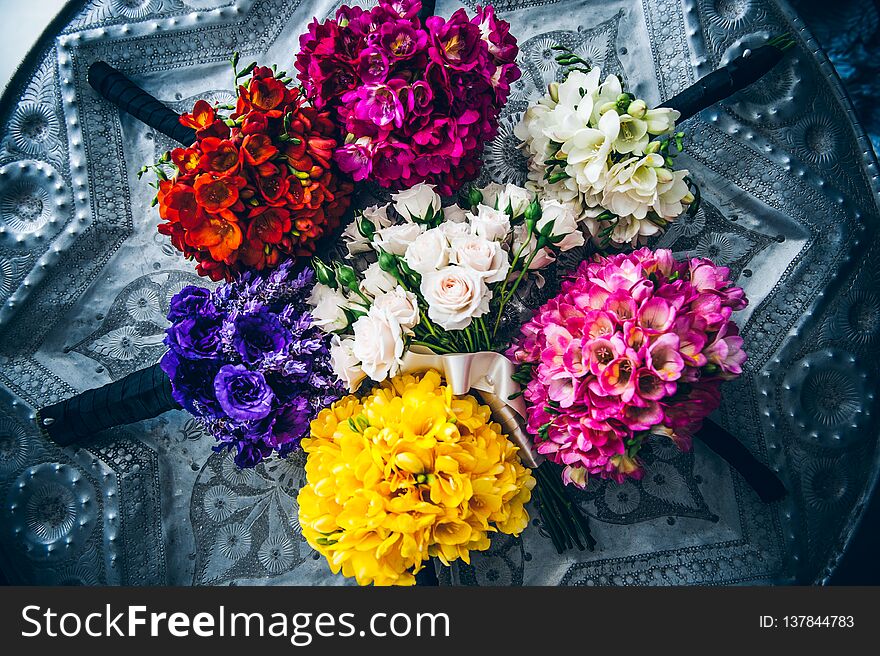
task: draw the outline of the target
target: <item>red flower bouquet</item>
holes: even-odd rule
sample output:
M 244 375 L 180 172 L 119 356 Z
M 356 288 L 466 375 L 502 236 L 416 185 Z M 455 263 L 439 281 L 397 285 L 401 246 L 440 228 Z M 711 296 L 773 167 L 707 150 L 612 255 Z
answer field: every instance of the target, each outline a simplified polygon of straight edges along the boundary
M 204 100 L 197 101 L 192 112 L 180 117 L 181 123 L 196 130 L 196 141 L 191 147 L 174 149 L 154 168 L 159 176 L 157 201 L 162 222 L 157 230 L 171 237 L 174 247 L 198 262 L 197 272 L 214 280 L 230 279 L 234 273 L 247 269 L 261 270 L 274 267 L 288 258 L 312 255 L 317 240 L 337 227 L 349 204 L 353 185 L 339 176 L 330 163 L 337 145 L 329 113 L 309 105 L 299 89 L 286 86 L 289 79 L 267 67 L 248 66 L 243 73 L 236 73 L 236 80 L 250 74 L 249 80 L 239 86 L 235 111 L 226 117 Z M 169 179 L 162 167 L 172 165 L 176 172 Z
M 448 19 L 431 15 L 422 25 L 417 15 L 421 7 L 419 0 L 382 0 L 369 11 L 357 7 L 341 6 L 335 18 L 321 23 L 314 21 L 300 40 L 301 50 L 295 60 L 299 78 L 316 107 L 329 110 L 347 138 L 334 154 L 339 167 L 357 180 L 372 180 L 384 187 L 407 188 L 421 182 L 435 184 L 440 194 L 450 194 L 478 174 L 483 145 L 497 135 L 499 113 L 507 99 L 511 84 L 522 75 L 515 62 L 518 51 L 516 40 L 509 32 L 509 24 L 495 17 L 492 7 L 478 8 L 473 19 L 461 8 Z

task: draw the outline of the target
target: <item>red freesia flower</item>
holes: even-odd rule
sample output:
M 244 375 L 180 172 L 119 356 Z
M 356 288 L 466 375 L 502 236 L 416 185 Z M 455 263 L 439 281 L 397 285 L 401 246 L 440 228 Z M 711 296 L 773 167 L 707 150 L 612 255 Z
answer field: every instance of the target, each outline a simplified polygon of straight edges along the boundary
M 216 137 L 206 137 L 200 143 L 202 154 L 199 163 L 204 170 L 223 175 L 228 175 L 236 173 L 239 166 L 240 154 L 233 142 L 229 140 L 222 140 Z
M 176 249 L 197 262 L 197 272 L 214 280 L 228 279 L 241 270 L 271 268 L 292 257 L 308 257 L 314 253 L 316 241 L 338 227 L 342 216 L 348 208 L 353 187 L 332 165 L 334 152 L 340 144 L 337 128 L 328 111 L 311 107 L 297 89 L 289 89 L 269 67 L 255 67 L 249 80 L 239 87 L 236 109 L 226 117 L 204 100 L 196 102 L 192 112 L 181 117 L 181 123 L 195 129 L 197 142 L 189 148 L 176 148 L 169 155 L 178 172 L 171 180 L 160 180 L 157 197 L 160 217 L 159 233 L 167 235 Z
M 195 180 L 194 187 L 196 199 L 200 206 L 209 212 L 216 213 L 231 207 L 239 201 L 239 189 L 244 186 L 245 182 L 242 178 L 235 178 L 219 177 L 211 173 L 202 173 Z

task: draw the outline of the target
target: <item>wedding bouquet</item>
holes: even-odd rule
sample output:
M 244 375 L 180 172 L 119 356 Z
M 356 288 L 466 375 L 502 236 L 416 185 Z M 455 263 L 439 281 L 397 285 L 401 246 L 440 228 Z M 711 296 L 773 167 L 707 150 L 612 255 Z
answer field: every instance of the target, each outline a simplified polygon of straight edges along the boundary
M 422 3 L 417 0 L 382 0 L 371 10 L 348 6 L 340 7 L 334 19 L 312 23 L 301 39 L 295 65 L 304 88 L 319 110 L 329 110 L 345 139 L 334 152 L 337 164 L 357 181 L 372 180 L 384 187 L 405 188 L 424 181 L 435 185 L 442 194 L 450 194 L 479 173 L 483 145 L 497 135 L 499 114 L 506 101 L 512 83 L 522 75 L 515 62 L 518 51 L 516 40 L 509 32 L 509 24 L 497 18 L 492 7 L 478 8 L 473 19 L 461 8 L 448 19 L 431 15 L 422 22 L 418 16 Z
M 563 480 L 584 488 L 590 475 L 622 481 L 626 477 L 641 478 L 642 470 L 637 454 L 646 440 L 669 439 L 685 451 L 706 417 L 719 406 L 721 382 L 737 377 L 747 356 L 731 313 L 748 305 L 742 289 L 731 284 L 728 269 L 696 257 L 685 262 L 676 261 L 669 250 L 643 248 L 631 253 L 598 258 L 581 264 L 574 275 L 563 283 L 561 293 L 546 303 L 522 329 L 520 338 L 507 351 L 529 378 L 524 395 L 528 403 L 528 431 L 534 438 L 538 452 L 564 467 Z
M 419 375 L 401 375 L 382 384 L 365 397 L 347 396 L 321 412 L 311 425 L 311 436 L 301 442 L 308 456 L 306 466 L 307 484 L 298 492 L 299 521 L 308 544 L 326 558 L 333 572 L 356 578 L 359 585 L 411 585 L 430 557 L 437 557 L 445 566 L 458 559 L 470 563 L 470 552 L 487 550 L 491 533 L 520 534 L 529 523 L 525 505 L 535 482 L 529 470 L 520 464 L 517 447 L 502 434 L 500 426 L 492 421 L 490 409 L 470 395 L 454 395 L 435 370 Z
M 360 273 L 347 264 L 335 263 L 333 269 L 316 260 L 318 281 L 309 300 L 316 325 L 334 334 L 331 351 L 334 370 L 353 392 L 365 377 L 380 382 L 399 373 L 405 352 L 414 345 L 441 354 L 499 350 L 503 345 L 499 333 L 506 305 L 529 274 L 552 264 L 558 253 L 585 244 L 570 207 L 553 200 L 535 200 L 527 190 L 513 185 L 494 185 L 470 191 L 470 212 L 455 206 L 444 208 L 431 185 L 419 184 L 408 190 L 392 195 L 393 203 L 361 212 L 343 235 L 350 251 L 357 254 L 372 251 L 377 258 Z
M 590 69 L 575 55 L 564 50 L 558 59 L 564 64 L 573 65 L 562 83 L 550 83 L 547 94 L 529 108 L 515 130 L 529 159 L 529 187 L 544 198 L 554 199 L 574 208 L 578 220 L 584 222 L 597 244 L 602 247 L 635 244 L 659 232 L 686 210 L 696 212 L 695 196 L 689 188 L 688 170 L 675 170 L 673 158 L 682 149 L 684 133 L 675 131 L 675 123 L 681 112 L 670 108 L 649 109 L 644 101 L 623 90 L 620 80 L 612 74 L 602 80 L 599 68 Z
M 198 261 L 197 272 L 214 280 L 229 279 L 237 272 L 275 267 L 286 258 L 313 255 L 317 241 L 337 227 L 349 204 L 353 186 L 334 170 L 330 160 L 338 143 L 329 113 L 312 107 L 298 88 L 287 87 L 286 72 L 252 64 L 237 72 L 237 56 L 233 56 L 233 71 L 238 86 L 236 107 L 214 107 L 202 99 L 196 102 L 192 112 L 179 117 L 182 124 L 195 130 L 195 143 L 167 152 L 155 166 L 141 169 L 141 175 L 151 169 L 158 175 L 156 202 L 163 222 L 158 227 L 186 257 Z
M 165 342 L 169 348 L 160 363 L 40 411 L 39 426 L 62 445 L 110 427 L 151 418 L 178 407 L 192 414 L 217 441 L 214 451 L 236 450 L 235 463 L 240 467 L 252 467 L 274 452 L 284 456 L 296 448 L 320 410 L 341 397 L 344 392 L 330 366 L 328 339 L 304 310 L 315 276 L 309 268 L 295 274 L 290 260 L 272 271 L 261 274 L 248 272 L 212 291 L 198 286 L 186 286 L 171 299 Z

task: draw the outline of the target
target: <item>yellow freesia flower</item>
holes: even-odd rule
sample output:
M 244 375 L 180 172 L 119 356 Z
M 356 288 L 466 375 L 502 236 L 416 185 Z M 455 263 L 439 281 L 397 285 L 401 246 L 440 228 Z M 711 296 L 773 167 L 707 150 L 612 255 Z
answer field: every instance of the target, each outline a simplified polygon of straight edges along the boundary
M 332 572 L 355 578 L 360 585 L 414 585 L 415 575 L 432 555 L 447 565 L 458 558 L 470 563 L 470 552 L 488 549 L 490 533 L 519 534 L 528 524 L 527 504 L 536 481 L 518 459 L 518 450 L 491 420 L 491 411 L 471 395 L 454 396 L 435 370 L 424 374 L 397 376 L 361 399 L 351 394 L 320 413 L 311 425 L 311 435 L 301 443 L 308 456 L 305 468 L 308 482 L 299 492 L 299 521 L 308 543 L 326 558 Z

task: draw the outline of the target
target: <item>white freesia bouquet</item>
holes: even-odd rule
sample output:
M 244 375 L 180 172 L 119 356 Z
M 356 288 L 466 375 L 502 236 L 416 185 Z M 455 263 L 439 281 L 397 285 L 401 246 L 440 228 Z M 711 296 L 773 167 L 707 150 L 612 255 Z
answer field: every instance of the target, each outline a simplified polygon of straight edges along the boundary
M 471 353 L 501 349 L 499 331 L 505 306 L 529 274 L 552 264 L 558 253 L 585 244 L 573 203 L 538 198 L 523 187 L 494 184 L 471 191 L 467 210 L 455 205 L 445 208 L 431 185 L 421 184 L 392 196 L 389 205 L 371 207 L 359 213 L 343 235 L 350 254 L 370 263 L 360 272 L 348 264 L 314 261 L 318 282 L 310 299 L 314 323 L 334 335 L 330 354 L 336 374 L 354 391 L 365 377 L 380 382 L 398 373 L 405 352 L 415 344 L 437 354 Z
M 515 130 L 529 159 L 529 189 L 543 198 L 554 199 L 574 209 L 578 220 L 584 223 L 598 245 L 632 245 L 660 231 L 692 205 L 696 210 L 695 197 L 688 185 L 688 170 L 673 170 L 673 158 L 682 148 L 683 133 L 675 131 L 675 122 L 680 116 L 678 111 L 666 108 L 649 109 L 644 101 L 624 91 L 618 78 L 611 74 L 602 81 L 600 69 L 590 67 L 575 55 L 557 46 L 563 52 L 556 58 L 562 65 L 570 67 L 566 80 L 549 84 L 547 94 L 529 108 Z

